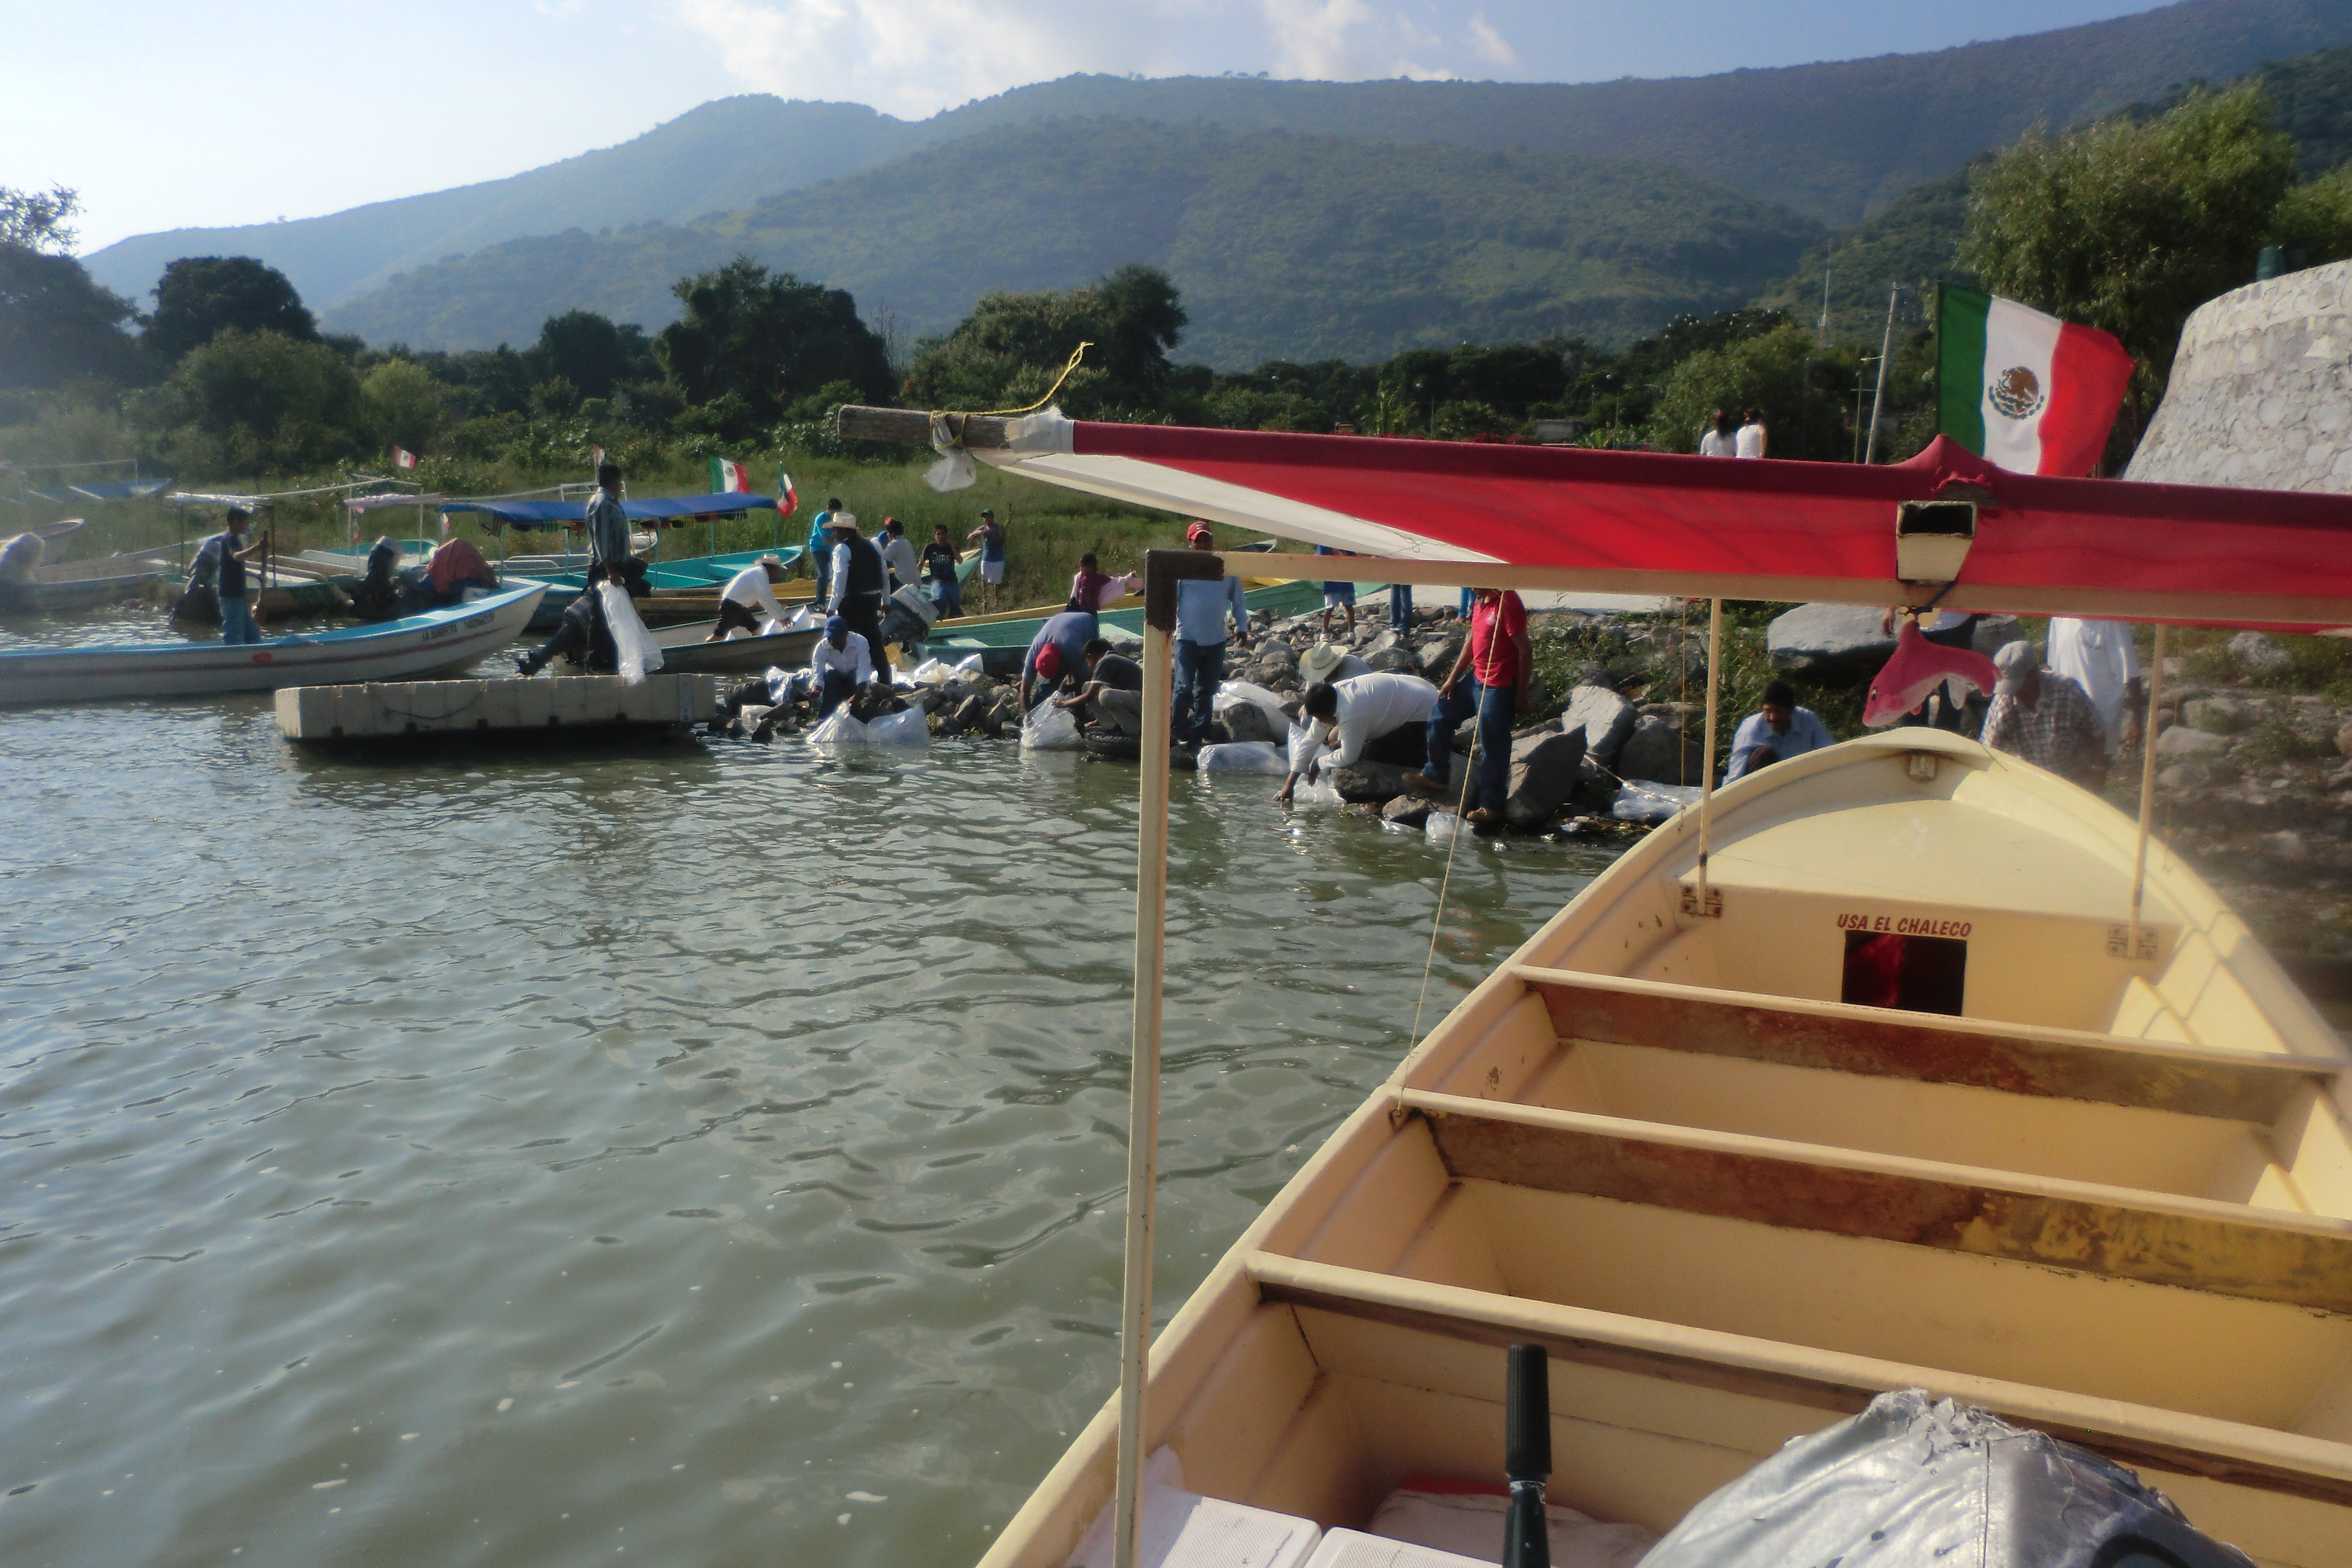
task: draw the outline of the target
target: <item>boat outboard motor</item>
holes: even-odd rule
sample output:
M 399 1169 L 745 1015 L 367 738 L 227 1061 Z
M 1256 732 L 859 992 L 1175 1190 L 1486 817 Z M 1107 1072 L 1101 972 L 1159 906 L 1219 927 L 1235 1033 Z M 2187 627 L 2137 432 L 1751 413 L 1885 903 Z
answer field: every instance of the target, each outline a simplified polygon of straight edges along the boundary
M 912 584 L 903 585 L 888 597 L 877 629 L 884 644 L 898 643 L 909 646 L 924 642 L 938 614 L 937 605 Z M 880 649 L 871 650 L 878 661 Z
M 368 553 L 363 581 L 350 593 L 355 610 L 364 619 L 375 621 L 390 618 L 400 611 L 403 589 L 394 575 L 401 555 L 399 546 L 388 536 L 380 537 Z
M 1545 1491 L 1552 1468 L 1547 1352 L 1534 1343 L 1516 1343 L 1508 1347 L 1505 1402 L 1507 1477 L 1509 1491 L 1502 1568 L 1550 1568 Z

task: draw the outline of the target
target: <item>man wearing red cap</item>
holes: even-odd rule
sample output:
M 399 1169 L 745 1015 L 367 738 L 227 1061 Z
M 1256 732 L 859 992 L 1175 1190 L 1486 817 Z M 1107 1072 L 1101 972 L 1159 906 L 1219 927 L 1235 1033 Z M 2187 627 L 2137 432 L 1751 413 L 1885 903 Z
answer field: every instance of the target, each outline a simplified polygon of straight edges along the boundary
M 1033 640 L 1024 658 L 1020 684 L 1021 703 L 1024 714 L 1041 695 L 1053 691 L 1066 673 L 1076 673 L 1085 668 L 1084 649 L 1097 635 L 1097 618 L 1094 614 L 1066 610 L 1046 619 Z

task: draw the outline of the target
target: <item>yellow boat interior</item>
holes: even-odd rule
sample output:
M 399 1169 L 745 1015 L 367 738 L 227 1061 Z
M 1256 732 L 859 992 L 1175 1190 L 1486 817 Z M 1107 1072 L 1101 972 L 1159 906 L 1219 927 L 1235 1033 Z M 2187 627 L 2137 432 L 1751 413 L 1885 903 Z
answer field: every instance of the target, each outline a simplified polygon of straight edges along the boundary
M 2344 1046 L 2237 918 L 2189 869 L 2152 845 L 2140 920 L 2132 920 L 2136 824 L 2074 786 L 1953 735 L 1906 729 L 1789 761 L 1717 794 L 1704 885 L 1696 812 L 1685 812 L 1618 862 L 1454 1008 L 1286 1186 L 1154 1343 L 1144 1447 L 1171 1448 L 1192 1492 L 1355 1530 L 1407 1476 L 1501 1477 L 1505 1346 L 1532 1341 L 1550 1351 L 1555 1502 L 1664 1532 L 1711 1490 L 1887 1389 L 1921 1386 L 2084 1445 L 2137 1469 L 2209 1533 L 2267 1563 L 2352 1568 L 2352 1101 Z M 1112 1496 L 1116 1427 L 1107 1406 L 1002 1536 L 988 1563 L 1058 1568 Z

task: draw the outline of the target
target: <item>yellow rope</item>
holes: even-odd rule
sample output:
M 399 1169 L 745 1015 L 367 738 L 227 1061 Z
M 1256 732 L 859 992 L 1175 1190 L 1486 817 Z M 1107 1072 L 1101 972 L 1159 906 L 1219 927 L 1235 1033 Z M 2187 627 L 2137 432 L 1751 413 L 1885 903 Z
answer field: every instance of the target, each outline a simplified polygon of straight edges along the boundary
M 1079 367 L 1084 353 L 1093 344 L 1081 340 L 1050 388 L 1037 400 L 1025 407 L 980 411 L 930 411 L 929 416 L 936 433 L 943 420 L 979 417 L 1017 416 L 1035 412 L 1049 405 L 1071 374 Z M 961 428 L 953 429 L 956 446 L 961 446 Z
M 1464 760 L 1463 787 L 1457 801 L 1456 829 L 1451 837 L 1432 925 L 1432 931 L 1418 994 L 1409 1050 L 1417 1047 L 1421 1040 L 1421 1026 L 1435 952 L 1441 934 L 1444 909 L 1455 852 L 1463 835 L 1472 830 L 1467 821 L 1467 801 L 1475 775 L 1470 764 L 1477 760 L 1475 741 L 1472 756 Z M 1489 665 L 1493 664 L 1502 620 L 1499 603 L 1491 626 L 1487 651 Z M 1491 689 L 1482 688 L 1479 705 L 1474 713 L 1474 722 L 1482 721 L 1492 698 Z M 1527 680 L 1532 673 L 1531 668 L 1519 671 L 1521 683 Z M 1473 682 L 1476 685 L 1475 651 L 1472 665 Z M 1465 650 L 1470 641 L 1465 632 Z

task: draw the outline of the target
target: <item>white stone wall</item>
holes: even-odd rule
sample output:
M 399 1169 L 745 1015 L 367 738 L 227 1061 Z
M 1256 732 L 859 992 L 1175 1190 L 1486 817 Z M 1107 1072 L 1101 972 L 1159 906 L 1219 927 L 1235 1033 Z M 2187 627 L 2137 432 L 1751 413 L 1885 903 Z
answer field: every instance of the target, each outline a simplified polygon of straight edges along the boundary
M 2166 396 L 2126 474 L 2128 479 L 2352 494 L 2352 260 L 2315 268 L 2234 290 L 2199 308 L 2186 326 Z

